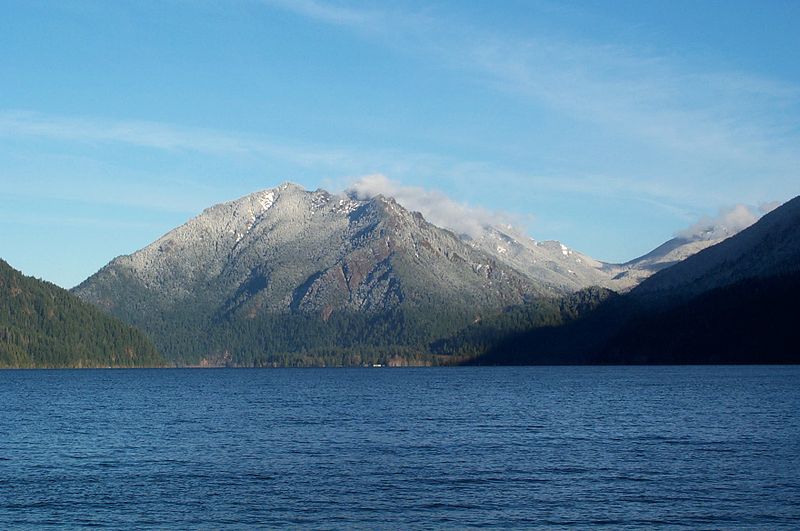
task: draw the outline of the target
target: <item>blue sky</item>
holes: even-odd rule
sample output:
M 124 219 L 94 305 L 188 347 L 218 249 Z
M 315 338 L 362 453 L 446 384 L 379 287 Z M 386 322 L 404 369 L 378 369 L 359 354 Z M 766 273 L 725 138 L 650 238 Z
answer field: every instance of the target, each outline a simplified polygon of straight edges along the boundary
M 398 185 L 444 192 L 454 201 L 515 218 L 535 239 L 557 239 L 600 260 L 623 261 L 648 251 L 701 218 L 738 204 L 757 206 L 800 194 L 800 1 L 659 1 L 347 2 L 297 0 L 59 2 L 0 0 L 0 256 L 25 272 L 71 288 L 118 255 L 133 252 L 212 204 L 292 180 L 310 189 L 342 190 L 365 175 L 382 174 Z

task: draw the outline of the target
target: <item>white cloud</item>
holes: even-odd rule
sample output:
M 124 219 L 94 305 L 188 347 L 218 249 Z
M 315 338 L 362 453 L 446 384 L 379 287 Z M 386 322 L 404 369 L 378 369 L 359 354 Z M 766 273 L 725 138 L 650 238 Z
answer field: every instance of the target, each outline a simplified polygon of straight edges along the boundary
M 380 195 L 393 198 L 406 209 L 422 213 L 427 220 L 435 225 L 449 229 L 458 234 L 466 234 L 472 237 L 478 237 L 485 226 L 521 227 L 522 221 L 510 214 L 490 211 L 484 208 L 472 206 L 454 201 L 441 191 L 403 185 L 380 174 L 375 174 L 362 177 L 350 185 L 345 191 L 360 199 L 367 199 Z
M 284 144 L 271 142 L 266 139 L 211 129 L 183 127 L 169 123 L 137 120 L 106 120 L 93 118 L 56 116 L 26 111 L 8 110 L 0 112 L 0 136 L 46 138 L 55 140 L 88 143 L 118 143 L 169 151 L 194 151 L 214 155 L 232 155 L 265 154 L 300 160 L 340 160 L 343 153 L 330 150 L 315 149 L 312 153 Z
M 710 240 L 729 237 L 734 235 L 750 226 L 760 219 L 763 212 L 746 205 L 740 204 L 729 208 L 721 209 L 718 215 L 714 217 L 704 217 L 686 229 L 680 232 L 675 236 L 691 240 Z

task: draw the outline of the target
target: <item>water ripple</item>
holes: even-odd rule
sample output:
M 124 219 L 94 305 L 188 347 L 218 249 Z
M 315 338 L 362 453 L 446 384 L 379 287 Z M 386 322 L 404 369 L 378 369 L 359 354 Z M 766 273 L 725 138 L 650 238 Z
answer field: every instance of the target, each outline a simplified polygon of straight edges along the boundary
M 800 529 L 800 367 L 677 367 L 555 368 L 542 367 L 405 370 L 232 370 L 0 371 L 0 522 L 0 528 L 213 529 L 284 528 L 344 529 L 517 528 L 650 528 L 654 527 Z

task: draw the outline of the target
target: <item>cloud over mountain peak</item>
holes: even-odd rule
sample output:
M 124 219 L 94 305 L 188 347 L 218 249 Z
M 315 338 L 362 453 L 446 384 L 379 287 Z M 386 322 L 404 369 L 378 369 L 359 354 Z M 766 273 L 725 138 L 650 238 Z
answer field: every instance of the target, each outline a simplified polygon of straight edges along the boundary
M 407 209 L 420 212 L 427 220 L 435 225 L 475 238 L 481 235 L 486 227 L 501 226 L 508 230 L 510 226 L 519 227 L 524 223 L 513 214 L 492 211 L 455 201 L 440 191 L 412 186 L 406 186 L 381 174 L 365 175 L 349 185 L 345 192 L 359 199 L 367 199 L 380 195 L 393 198 Z

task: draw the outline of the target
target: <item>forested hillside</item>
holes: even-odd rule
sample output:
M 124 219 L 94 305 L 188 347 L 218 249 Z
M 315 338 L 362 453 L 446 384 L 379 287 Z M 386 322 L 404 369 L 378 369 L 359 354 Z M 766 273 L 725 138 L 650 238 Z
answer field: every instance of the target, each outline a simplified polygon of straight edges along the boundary
M 28 368 L 41 367 L 116 367 L 161 366 L 165 362 L 150 341 L 139 331 L 110 316 L 55 285 L 23 275 L 0 259 L 0 367 Z

